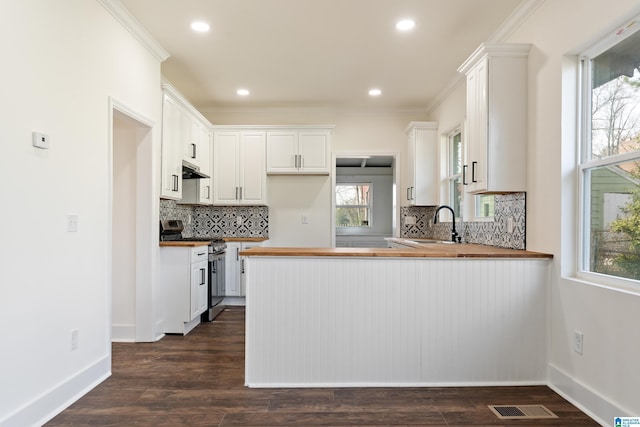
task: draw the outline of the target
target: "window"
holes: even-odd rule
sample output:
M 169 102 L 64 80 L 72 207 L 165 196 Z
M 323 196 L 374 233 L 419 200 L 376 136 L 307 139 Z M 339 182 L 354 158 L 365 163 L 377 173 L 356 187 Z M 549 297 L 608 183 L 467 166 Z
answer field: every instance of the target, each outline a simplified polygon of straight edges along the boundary
M 449 197 L 449 203 L 459 217 L 462 216 L 463 185 L 462 184 L 463 149 L 461 129 L 457 129 L 449 135 L 447 147 L 448 153 L 447 181 Z
M 336 185 L 336 223 L 337 227 L 371 227 L 371 210 L 372 202 L 371 191 L 372 187 L 371 183 L 341 183 Z
M 611 41 L 605 41 L 598 50 L 584 55 L 582 62 L 583 101 L 583 128 L 579 164 L 582 201 L 581 256 L 580 267 L 582 271 L 598 273 L 627 279 L 640 280 L 640 50 L 640 32 L 631 33 L 637 28 L 630 26 Z
M 475 218 L 486 218 L 490 219 L 494 217 L 495 195 L 476 195 L 475 198 Z

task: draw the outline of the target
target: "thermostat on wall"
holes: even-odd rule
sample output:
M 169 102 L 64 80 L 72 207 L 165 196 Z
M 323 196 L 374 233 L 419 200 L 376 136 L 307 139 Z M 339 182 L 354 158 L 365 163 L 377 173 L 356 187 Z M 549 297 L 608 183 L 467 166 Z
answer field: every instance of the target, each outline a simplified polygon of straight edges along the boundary
M 43 133 L 34 131 L 32 134 L 32 142 L 33 146 L 38 148 L 47 149 L 49 148 L 49 136 Z

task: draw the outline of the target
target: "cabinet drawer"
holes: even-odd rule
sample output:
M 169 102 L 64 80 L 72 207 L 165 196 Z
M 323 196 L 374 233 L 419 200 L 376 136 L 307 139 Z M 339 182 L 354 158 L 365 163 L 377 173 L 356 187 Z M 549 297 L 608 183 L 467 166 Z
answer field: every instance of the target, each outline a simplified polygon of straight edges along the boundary
M 199 246 L 192 248 L 191 255 L 191 263 L 194 263 L 202 261 L 206 261 L 208 258 L 208 247 L 205 245 L 201 246 Z

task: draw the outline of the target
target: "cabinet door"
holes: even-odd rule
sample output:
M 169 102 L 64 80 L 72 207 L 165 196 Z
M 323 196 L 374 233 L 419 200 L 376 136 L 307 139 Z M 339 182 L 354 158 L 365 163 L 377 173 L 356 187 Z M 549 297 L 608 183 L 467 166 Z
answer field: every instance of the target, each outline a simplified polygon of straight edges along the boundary
M 244 257 L 241 257 L 240 262 L 240 283 L 239 292 L 240 296 L 246 296 L 245 273 L 245 261 Z M 241 251 L 254 247 L 261 247 L 263 243 L 259 242 L 241 242 Z
M 200 163 L 200 170 L 205 174 L 210 176 L 210 178 L 196 180 L 198 185 L 199 198 L 198 202 L 201 204 L 213 204 L 212 171 L 213 154 L 212 156 L 213 145 L 211 137 L 211 133 L 203 127 L 201 128 L 200 149 L 201 156 Z
M 192 264 L 190 283 L 191 283 L 190 290 L 190 318 L 185 321 L 190 321 L 194 318 L 202 313 L 206 309 L 207 287 L 208 280 L 206 272 L 207 272 L 207 261 L 201 261 Z
M 241 242 L 227 242 L 227 251 L 225 261 L 226 272 L 225 285 L 226 289 L 225 294 L 227 296 L 240 296 L 241 289 L 240 260 Z
M 214 149 L 213 158 L 214 162 L 213 185 L 214 190 L 213 199 L 213 204 L 228 205 L 233 205 L 237 204 L 239 195 L 239 162 L 240 140 L 240 132 L 214 132 L 214 140 L 213 145 Z
M 330 133 L 323 131 L 300 131 L 298 134 L 298 140 L 299 168 L 301 172 L 309 173 L 326 174 L 330 174 Z
M 166 94 L 163 97 L 162 139 L 162 152 L 161 167 L 162 171 L 161 180 L 161 197 L 178 200 L 182 198 L 181 151 L 181 147 L 177 142 L 177 129 L 179 125 L 175 101 Z
M 267 173 L 297 173 L 298 137 L 297 131 L 271 131 L 267 133 Z
M 266 136 L 265 132 L 243 132 L 241 136 L 239 175 L 240 173 L 239 184 L 241 189 L 240 200 L 241 204 L 257 205 L 266 204 L 266 179 L 265 162 Z
M 182 146 L 182 158 L 186 161 L 199 167 L 198 150 L 198 146 L 200 135 L 200 130 L 198 126 L 198 122 L 194 120 L 189 112 L 181 107 L 179 107 L 180 113 L 180 138 Z
M 415 168 L 416 146 L 416 132 L 417 131 L 413 130 L 409 132 L 407 144 L 407 149 L 408 153 L 406 167 L 406 189 L 404 195 L 409 205 L 414 205 L 415 195 Z
M 482 191 L 487 189 L 487 156 L 488 116 L 488 100 L 487 96 L 488 76 L 488 60 L 486 59 L 479 62 L 474 69 L 469 74 L 467 80 L 467 94 L 468 98 L 467 103 L 470 133 L 468 140 L 469 142 L 468 152 L 469 156 L 468 162 L 469 174 L 468 180 L 469 184 L 468 190 L 473 192 Z
M 431 129 L 426 129 L 420 128 L 415 130 L 414 149 L 415 149 L 413 166 L 414 176 L 414 186 L 412 203 L 418 206 L 429 206 L 438 204 L 437 153 L 437 126 L 434 122 L 434 127 Z

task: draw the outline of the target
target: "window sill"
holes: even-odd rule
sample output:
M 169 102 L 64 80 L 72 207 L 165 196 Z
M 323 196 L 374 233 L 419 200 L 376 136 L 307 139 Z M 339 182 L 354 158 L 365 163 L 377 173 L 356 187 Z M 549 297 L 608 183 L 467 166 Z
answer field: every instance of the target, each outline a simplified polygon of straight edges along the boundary
M 580 272 L 574 276 L 567 276 L 562 278 L 568 281 L 584 285 L 592 286 L 636 296 L 640 296 L 640 282 L 634 280 L 619 278 L 603 275 L 596 273 L 584 272 Z

